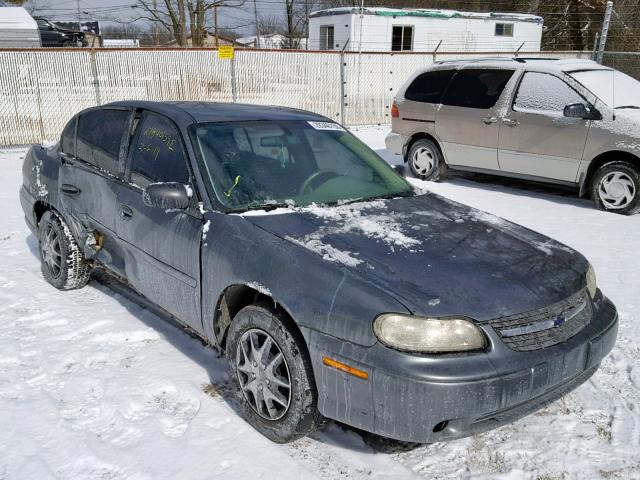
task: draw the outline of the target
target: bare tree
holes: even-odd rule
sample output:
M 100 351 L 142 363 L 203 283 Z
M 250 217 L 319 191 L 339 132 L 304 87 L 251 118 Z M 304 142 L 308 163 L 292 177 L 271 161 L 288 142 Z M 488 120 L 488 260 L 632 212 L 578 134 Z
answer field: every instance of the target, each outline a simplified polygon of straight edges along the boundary
M 202 46 L 207 33 L 206 24 L 206 16 L 209 11 L 218 7 L 241 7 L 246 0 L 162 0 L 161 6 L 155 8 L 153 0 L 138 0 L 137 8 L 143 12 L 137 20 L 144 19 L 161 26 L 167 31 L 171 33 L 179 46 L 187 46 L 187 39 L 191 36 L 192 46 Z

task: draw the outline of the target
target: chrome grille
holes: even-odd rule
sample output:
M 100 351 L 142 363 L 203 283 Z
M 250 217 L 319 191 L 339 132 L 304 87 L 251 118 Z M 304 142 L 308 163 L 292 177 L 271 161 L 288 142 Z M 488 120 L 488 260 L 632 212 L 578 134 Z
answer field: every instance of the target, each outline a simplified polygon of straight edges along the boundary
M 545 348 L 562 342 L 572 337 L 585 327 L 591 321 L 592 311 L 591 303 L 585 289 L 562 301 L 547 307 L 537 310 L 496 319 L 489 322 L 507 346 L 516 351 L 527 351 Z

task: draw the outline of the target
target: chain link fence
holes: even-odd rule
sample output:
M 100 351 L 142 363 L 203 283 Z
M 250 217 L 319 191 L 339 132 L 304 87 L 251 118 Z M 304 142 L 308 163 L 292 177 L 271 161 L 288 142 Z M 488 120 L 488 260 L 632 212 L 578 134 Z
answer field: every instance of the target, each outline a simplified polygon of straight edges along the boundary
M 163 49 L 100 50 L 41 49 L 37 50 L 0 50 L 0 137 L 0 146 L 36 143 L 45 139 L 57 139 L 65 124 L 72 115 L 87 107 L 125 99 L 152 100 L 192 100 L 252 103 L 293 107 L 314 111 L 347 125 L 381 124 L 390 122 L 390 107 L 397 90 L 412 72 L 435 61 L 492 56 L 513 56 L 509 53 L 440 53 L 436 56 L 430 53 L 379 53 L 236 50 L 233 60 L 219 59 L 215 49 Z M 527 55 L 559 58 L 590 57 L 590 52 L 541 52 Z

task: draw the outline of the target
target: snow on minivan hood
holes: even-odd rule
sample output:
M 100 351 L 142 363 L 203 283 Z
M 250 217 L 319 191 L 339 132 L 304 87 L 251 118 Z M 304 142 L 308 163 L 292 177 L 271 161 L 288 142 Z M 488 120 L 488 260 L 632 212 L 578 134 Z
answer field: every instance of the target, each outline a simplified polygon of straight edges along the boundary
M 246 220 L 282 239 L 322 257 L 331 268 L 344 268 L 396 297 L 414 313 L 434 315 L 465 315 L 481 321 L 544 307 L 564 299 L 584 287 L 587 262 L 582 255 L 550 238 L 481 211 L 456 203 L 434 194 L 357 203 L 333 207 L 317 206 L 289 209 L 289 213 L 244 216 Z

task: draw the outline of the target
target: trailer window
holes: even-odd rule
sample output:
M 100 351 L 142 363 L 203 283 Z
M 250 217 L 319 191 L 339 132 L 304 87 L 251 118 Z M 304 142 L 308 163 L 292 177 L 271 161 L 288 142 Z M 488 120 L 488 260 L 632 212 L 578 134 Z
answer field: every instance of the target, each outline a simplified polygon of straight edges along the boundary
M 413 26 L 393 26 L 392 33 L 392 42 L 391 51 L 411 51 L 413 42 Z
M 509 23 L 496 23 L 495 30 L 495 36 L 498 36 L 513 37 L 513 29 L 514 25 Z
M 320 27 L 320 50 L 334 50 L 334 25 L 324 25 Z

